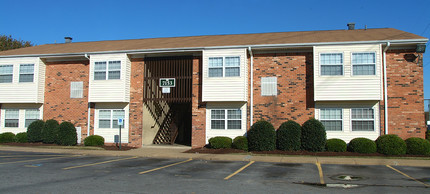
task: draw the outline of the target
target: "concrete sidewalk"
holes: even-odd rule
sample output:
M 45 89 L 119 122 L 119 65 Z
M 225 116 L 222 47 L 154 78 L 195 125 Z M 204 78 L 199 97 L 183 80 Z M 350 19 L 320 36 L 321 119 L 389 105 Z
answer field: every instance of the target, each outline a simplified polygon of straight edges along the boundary
M 112 156 L 133 156 L 155 158 L 168 158 L 187 159 L 191 158 L 195 160 L 208 160 L 231 161 L 247 161 L 266 162 L 289 163 L 308 163 L 335 164 L 358 165 L 381 165 L 404 166 L 430 167 L 430 157 L 419 159 L 415 158 L 411 159 L 407 158 L 382 158 L 360 157 L 330 157 L 308 156 L 275 156 L 271 155 L 267 156 L 244 154 L 212 154 L 190 153 L 182 153 L 190 149 L 190 147 L 153 146 L 149 146 L 137 149 L 126 151 L 93 150 L 75 149 L 69 149 L 65 148 L 61 149 L 57 149 L 33 147 L 0 146 L 0 150 L 5 151 L 39 152 L 48 153 L 70 154 L 87 155 Z

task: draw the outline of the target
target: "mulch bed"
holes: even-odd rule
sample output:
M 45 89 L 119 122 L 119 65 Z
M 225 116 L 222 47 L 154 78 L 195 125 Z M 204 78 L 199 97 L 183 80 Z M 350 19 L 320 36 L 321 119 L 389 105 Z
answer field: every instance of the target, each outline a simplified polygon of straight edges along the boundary
M 52 144 L 45 144 L 41 142 L 33 143 L 20 143 L 12 142 L 10 143 L 1 143 L 0 145 L 16 146 L 25 147 L 35 147 L 44 146 L 55 147 L 60 146 L 62 145 Z M 120 151 L 125 151 L 133 149 L 137 149 L 135 147 L 131 147 L 123 146 L 122 145 L 121 150 L 119 150 L 119 146 L 114 145 L 106 146 L 106 145 L 101 147 L 106 150 Z M 76 147 L 83 147 L 85 146 L 79 145 Z
M 256 151 L 248 152 L 252 154 L 267 155 L 290 155 L 295 156 L 293 155 L 304 156 L 354 156 L 375 157 L 428 157 L 430 156 L 422 155 L 405 155 L 389 156 L 378 153 L 369 154 L 365 154 L 350 152 L 320 152 L 298 151 L 289 151 L 276 150 L 272 151 Z M 191 149 L 184 152 L 185 153 L 192 153 L 213 154 L 220 154 L 243 153 L 249 153 L 247 152 L 242 150 L 234 149 L 213 149 L 202 147 L 204 148 L 201 148 Z
M 119 146 L 105 146 L 107 145 L 101 147 L 104 148 L 106 150 L 120 151 L 125 151 L 133 149 L 136 149 L 136 147 L 133 147 L 121 146 L 121 150 L 119 148 Z

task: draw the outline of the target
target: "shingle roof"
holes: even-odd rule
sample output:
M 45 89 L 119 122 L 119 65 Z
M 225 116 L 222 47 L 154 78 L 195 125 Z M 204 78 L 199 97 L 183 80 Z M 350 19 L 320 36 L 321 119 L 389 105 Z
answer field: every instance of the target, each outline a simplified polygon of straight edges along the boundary
M 320 31 L 281 32 L 273 33 L 245 34 L 227 35 L 192 36 L 188 37 L 154 38 L 144 39 L 122 40 L 106 41 L 84 42 L 53 44 L 48 44 L 0 52 L 0 56 L 17 55 L 34 55 L 57 54 L 89 53 L 111 51 L 125 51 L 138 50 L 161 49 L 188 48 L 201 48 L 225 46 L 239 46 L 256 45 L 279 44 L 291 44 L 314 43 L 338 42 L 372 41 L 395 40 L 416 40 L 414 39 L 426 40 L 427 38 L 403 31 L 391 28 L 381 28 L 379 29 L 340 30 Z

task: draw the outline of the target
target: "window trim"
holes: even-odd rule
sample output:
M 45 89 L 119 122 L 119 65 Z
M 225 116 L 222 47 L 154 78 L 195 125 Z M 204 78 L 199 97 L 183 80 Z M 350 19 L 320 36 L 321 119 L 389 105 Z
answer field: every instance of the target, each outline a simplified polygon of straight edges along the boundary
M 341 130 L 339 131 L 329 130 L 325 129 L 326 132 L 343 132 L 345 131 L 344 126 L 344 118 L 343 120 L 344 114 L 344 109 L 342 108 L 335 107 L 331 107 L 329 108 L 319 108 L 319 121 L 322 122 L 323 120 L 326 121 L 341 121 Z M 322 115 L 321 110 L 324 109 L 340 109 L 341 111 L 341 119 L 322 119 Z
M 6 84 L 13 83 L 14 71 L 14 65 L 12 64 L 0 64 L 0 66 L 11 66 L 12 68 L 12 72 L 10 74 L 0 73 L 0 75 L 4 76 L 5 75 L 11 75 L 12 77 L 12 78 L 10 82 L 0 82 L 0 84 Z
M 351 76 L 361 76 L 359 77 L 364 76 L 362 77 L 366 76 L 370 76 L 375 77 L 377 76 L 377 53 L 375 52 L 351 52 L 350 55 L 351 59 L 350 57 L 351 63 Z M 353 54 L 361 54 L 359 53 L 366 54 L 374 54 L 375 58 L 375 64 L 374 62 L 375 70 L 375 74 L 373 75 L 354 75 L 354 67 L 353 58 Z M 358 65 L 370 65 L 368 64 L 355 64 Z
M 207 77 L 210 78 L 223 78 L 228 77 L 226 78 L 235 77 L 241 77 L 241 57 L 237 55 L 233 55 L 235 56 L 212 56 L 208 57 L 208 61 L 207 66 L 208 66 Z M 210 67 L 210 59 L 213 58 L 222 58 L 222 67 Z M 239 75 L 237 76 L 226 76 L 226 68 L 239 68 Z M 238 66 L 226 66 L 226 58 L 239 58 L 239 62 Z M 211 68 L 216 69 L 222 68 L 222 76 L 216 77 L 210 77 L 210 73 L 209 72 Z
M 345 64 L 344 53 L 342 52 L 322 52 L 324 53 L 319 53 L 319 76 L 326 77 L 340 77 L 345 76 Z M 320 57 L 324 54 L 341 54 L 342 58 L 342 74 L 340 75 L 322 75 L 322 66 L 323 66 L 321 62 L 322 57 Z M 328 66 L 330 65 L 326 65 L 324 66 Z M 338 65 L 340 64 L 335 64 Z
M 377 127 L 376 118 L 377 117 L 375 107 L 353 107 L 355 108 L 350 108 L 350 122 L 350 132 L 357 132 L 361 133 L 366 132 L 376 132 Z M 352 116 L 352 109 L 372 109 L 373 111 L 373 119 L 353 119 Z M 354 131 L 353 129 L 353 125 L 352 124 L 353 120 L 358 121 L 373 121 L 373 130 L 371 131 L 365 131 L 361 130 L 357 131 L 358 130 Z
M 98 61 L 94 61 L 93 64 L 94 65 L 93 70 L 93 81 L 108 80 L 121 80 L 123 76 L 120 74 L 122 74 L 123 62 L 122 60 L 100 60 Z M 120 69 L 110 70 L 109 66 L 109 62 L 115 62 L 118 61 L 120 62 Z M 106 68 L 104 71 L 100 70 L 96 70 L 95 66 L 97 65 L 95 64 L 100 62 L 105 62 Z M 109 72 L 111 72 L 112 71 L 119 71 L 119 78 L 117 79 L 109 79 Z M 98 72 L 104 72 L 105 74 L 105 75 L 104 79 L 95 79 L 95 73 Z
M 238 130 L 242 130 L 243 119 L 242 110 L 241 108 L 234 109 L 230 108 L 228 109 L 216 108 L 214 109 L 210 109 L 210 129 L 213 130 L 230 130 L 234 131 Z M 239 110 L 240 112 L 240 127 L 239 129 L 229 129 L 228 126 L 228 121 L 235 121 L 239 120 L 239 119 L 228 119 L 228 111 L 231 110 L 235 110 L 235 111 Z M 212 110 L 217 110 L 224 111 L 225 115 L 224 119 L 212 119 Z M 212 126 L 212 120 L 224 120 L 224 129 L 213 129 Z
M 116 129 L 118 128 L 113 128 L 114 124 L 113 113 L 113 111 L 117 110 L 122 111 L 124 111 L 124 120 L 126 120 L 126 110 L 124 109 L 99 109 L 97 110 L 98 112 L 97 118 L 98 116 L 97 121 L 98 122 L 97 125 L 98 129 Z M 110 127 L 108 128 L 100 127 L 100 111 L 103 110 L 109 110 L 110 112 L 110 124 L 109 122 Z M 126 128 L 126 122 L 124 122 L 122 126 L 122 129 Z M 104 119 L 102 120 L 106 120 L 108 119 Z
M 35 77 L 35 64 L 33 63 L 21 63 L 23 64 L 19 64 L 18 77 L 18 83 L 34 83 Z M 24 65 L 32 65 L 33 67 L 33 72 L 31 73 L 21 73 L 21 66 Z M 33 77 L 32 76 L 32 80 L 31 82 L 29 81 L 21 81 L 21 75 L 32 75 Z

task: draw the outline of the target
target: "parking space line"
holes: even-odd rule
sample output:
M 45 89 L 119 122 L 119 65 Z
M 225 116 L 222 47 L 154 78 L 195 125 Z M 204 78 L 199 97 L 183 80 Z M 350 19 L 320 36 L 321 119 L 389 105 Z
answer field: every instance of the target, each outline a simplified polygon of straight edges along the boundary
M 139 172 L 139 174 L 143 174 L 151 172 L 158 170 L 159 170 L 173 166 L 188 162 L 192 160 L 192 158 L 189 159 L 184 161 L 179 162 L 164 166 L 149 170 L 141 172 Z
M 395 168 L 389 165 L 385 165 L 389 168 L 390 168 L 395 171 L 411 179 L 424 185 L 427 187 L 430 187 L 430 185 L 422 182 L 410 176 Z
M 42 156 L 65 156 L 63 155 L 47 155 L 39 154 L 37 155 L 16 155 L 0 156 L 0 158 L 5 158 L 18 157 L 16 158 L 21 157 L 26 157 L 39 156 L 37 157 Z
M 321 165 L 319 162 L 317 162 L 315 163 L 318 169 L 319 173 L 320 180 L 320 184 L 325 184 L 324 177 L 323 178 L 323 173 Z
M 47 160 L 54 159 L 65 158 L 70 157 L 74 157 L 78 155 L 72 155 L 70 156 L 57 157 L 45 158 L 38 159 L 26 160 L 18 161 L 4 162 L 0 163 L 0 165 L 3 164 L 18 163 L 30 162 L 37 161 Z
M 256 161 L 250 161 L 250 162 L 236 171 L 223 179 L 226 180 L 227 180 L 234 176 L 242 171 L 246 168 L 248 167 Z
M 96 165 L 109 163 L 123 160 L 126 160 L 138 158 L 137 156 L 133 156 L 135 157 L 123 158 L 117 159 L 100 162 L 87 164 L 82 165 L 74 166 L 63 168 L 63 170 L 67 170 L 72 169 L 84 167 L 92 166 Z

